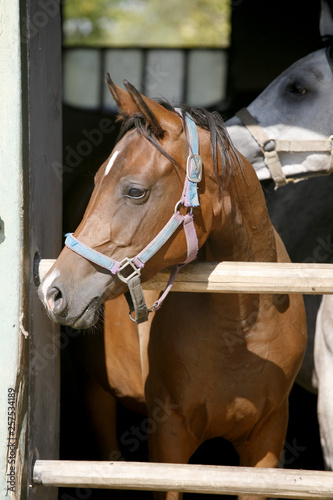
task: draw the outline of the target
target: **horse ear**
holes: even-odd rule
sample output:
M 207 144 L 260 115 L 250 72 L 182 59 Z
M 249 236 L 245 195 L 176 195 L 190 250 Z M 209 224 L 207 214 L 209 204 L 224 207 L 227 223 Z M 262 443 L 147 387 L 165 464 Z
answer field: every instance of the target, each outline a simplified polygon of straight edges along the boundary
M 114 100 L 118 107 L 121 114 L 126 114 L 132 116 L 139 113 L 139 109 L 128 94 L 128 93 L 116 85 L 112 80 L 109 73 L 106 73 L 106 81 Z
M 333 36 L 333 22 L 332 13 L 330 8 L 326 0 L 321 0 L 320 26 L 320 33 L 322 37 L 327 36 Z
M 159 108 L 165 109 L 162 106 L 140 94 L 135 87 L 126 80 L 123 81 L 124 85 L 126 88 L 133 101 L 137 106 L 140 111 L 150 125 L 153 133 L 158 138 L 162 138 L 165 133 L 165 131 L 159 122 L 155 115 L 156 111 L 159 116 L 161 111 Z
M 106 81 L 117 106 L 118 106 L 121 114 L 132 116 L 136 114 L 141 113 L 149 124 L 154 135 L 158 138 L 162 138 L 167 132 L 173 134 L 179 135 L 182 131 L 182 121 L 176 113 L 168 110 L 158 103 L 140 94 L 135 87 L 126 80 L 124 82 L 127 92 L 116 85 L 111 79 L 110 75 L 107 72 Z
M 160 104 L 139 93 L 135 87 L 124 79 L 124 84 L 129 94 L 147 121 L 149 123 L 154 134 L 157 138 L 161 138 L 166 134 L 170 134 L 174 136 L 180 135 L 183 129 L 182 121 L 177 113 L 169 110 Z

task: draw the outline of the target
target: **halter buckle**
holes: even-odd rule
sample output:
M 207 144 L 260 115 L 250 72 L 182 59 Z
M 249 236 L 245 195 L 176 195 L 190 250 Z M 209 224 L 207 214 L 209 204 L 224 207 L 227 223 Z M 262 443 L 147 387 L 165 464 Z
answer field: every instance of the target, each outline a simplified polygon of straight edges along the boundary
M 120 268 L 118 272 L 117 273 L 118 278 L 122 281 L 127 284 L 129 280 L 136 276 L 140 276 L 141 274 L 141 269 L 136 267 L 136 266 L 133 261 L 135 259 L 126 257 L 120 262 Z M 124 276 L 120 273 L 129 266 L 133 270 L 128 276 Z
M 202 177 L 202 159 L 200 155 L 194 154 L 192 154 L 188 156 L 187 161 L 187 165 L 186 169 L 187 177 L 190 182 L 198 183 L 201 181 Z M 191 172 L 190 168 L 192 159 L 194 163 L 194 167 Z

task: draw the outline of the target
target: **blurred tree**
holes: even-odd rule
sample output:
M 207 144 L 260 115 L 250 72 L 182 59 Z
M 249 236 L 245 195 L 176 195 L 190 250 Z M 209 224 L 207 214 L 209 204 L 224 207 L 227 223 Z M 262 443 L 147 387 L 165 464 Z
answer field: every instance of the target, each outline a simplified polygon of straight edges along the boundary
M 65 0 L 64 5 L 64 44 L 69 45 L 100 45 L 113 47 L 118 46 L 177 47 L 206 46 L 215 47 L 225 47 L 229 45 L 230 25 L 230 0 L 170 0 L 166 1 L 156 0 Z

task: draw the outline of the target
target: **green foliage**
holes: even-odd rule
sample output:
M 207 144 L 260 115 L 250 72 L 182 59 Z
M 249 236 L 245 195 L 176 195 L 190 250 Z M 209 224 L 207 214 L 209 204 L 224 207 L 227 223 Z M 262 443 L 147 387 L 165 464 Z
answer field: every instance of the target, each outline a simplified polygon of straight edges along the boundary
M 67 0 L 64 4 L 64 44 L 69 45 L 77 44 L 86 45 L 99 45 L 114 47 L 118 46 L 151 47 L 190 47 L 194 46 L 211 47 L 225 47 L 229 45 L 230 25 L 230 0 L 97 0 Z

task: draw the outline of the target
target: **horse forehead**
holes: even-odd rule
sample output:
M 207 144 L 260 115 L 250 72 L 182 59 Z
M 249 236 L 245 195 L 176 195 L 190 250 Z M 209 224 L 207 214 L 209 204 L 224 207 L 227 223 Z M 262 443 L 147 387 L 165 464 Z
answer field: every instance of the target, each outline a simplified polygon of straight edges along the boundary
M 285 70 L 276 78 L 273 81 L 261 94 L 258 98 L 269 96 L 273 92 L 280 89 L 281 84 L 284 85 L 291 79 L 297 79 L 297 77 L 302 77 L 306 78 L 307 76 L 311 78 L 314 83 L 317 79 L 319 85 L 322 80 L 332 80 L 332 72 L 326 56 L 326 50 L 321 49 L 306 56 L 294 63 Z
M 152 176 L 153 175 L 159 176 L 172 166 L 170 161 L 148 140 L 139 133 L 134 130 L 128 132 L 116 145 L 101 173 L 101 180 L 115 179 L 128 175 L 134 174 L 146 175 Z
M 152 155 L 153 151 L 157 151 L 155 147 L 141 134 L 135 129 L 126 133 L 125 135 L 117 145 L 122 157 L 125 157 L 129 160 L 147 156 L 149 157 Z
M 325 78 L 332 79 L 332 73 L 327 57 L 325 49 L 321 49 L 306 56 L 302 59 L 294 63 L 285 73 L 288 74 L 288 72 L 295 73 L 296 76 L 298 72 L 304 75 L 308 75 L 315 78 L 319 82 L 323 81 Z
M 331 102 L 327 101 L 327 92 L 330 88 L 332 80 L 332 73 L 328 63 L 325 50 L 321 49 L 306 56 L 292 65 L 287 69 L 278 77 L 248 106 L 249 111 L 263 124 L 271 124 L 273 120 L 280 123 L 281 117 L 281 113 L 287 111 L 283 103 L 287 102 L 284 90 L 293 80 L 296 84 L 299 77 L 299 84 L 305 84 L 313 96 L 315 90 L 316 102 L 317 106 L 320 102 L 320 98 L 325 99 L 326 105 L 325 112 L 329 113 L 331 108 Z M 306 99 L 303 101 L 296 101 L 290 103 L 290 111 L 299 121 L 301 110 L 305 111 L 313 104 L 313 100 Z M 322 114 L 325 111 L 321 110 Z
M 278 83 L 286 78 L 297 78 L 297 76 L 307 78 L 311 78 L 312 84 L 317 82 L 320 86 L 321 82 L 332 79 L 332 72 L 328 62 L 325 48 L 311 53 L 293 64 L 282 73 L 273 83 Z
M 109 172 L 114 170 L 114 166 L 118 169 L 124 167 L 138 164 L 138 159 L 140 164 L 145 157 L 151 157 L 155 148 L 143 137 L 135 131 L 129 131 L 116 145 L 107 162 L 104 173 L 104 177 L 108 176 Z
M 134 129 L 134 130 L 127 133 L 122 140 L 126 139 L 123 145 L 122 154 L 126 156 L 126 165 L 130 162 L 147 165 L 150 164 L 163 169 L 166 167 L 169 168 L 171 164 L 170 160 L 164 155 L 162 151 L 179 162 L 188 153 L 189 147 L 184 134 L 176 138 L 167 133 L 163 138 L 157 140 L 152 137 L 152 142 L 146 137 Z

